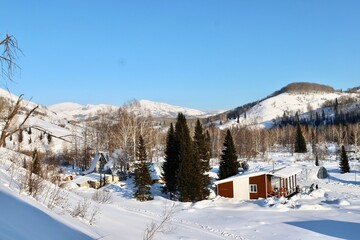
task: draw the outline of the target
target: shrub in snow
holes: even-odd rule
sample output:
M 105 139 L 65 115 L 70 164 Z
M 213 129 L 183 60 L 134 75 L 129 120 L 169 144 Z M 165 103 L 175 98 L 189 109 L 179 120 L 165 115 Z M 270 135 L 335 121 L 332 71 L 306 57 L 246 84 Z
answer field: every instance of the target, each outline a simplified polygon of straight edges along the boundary
M 245 171 L 248 171 L 249 167 L 249 164 L 245 161 L 244 161 L 240 163 L 241 168 Z
M 57 206 L 58 207 L 65 209 L 68 205 L 68 195 L 70 194 L 64 191 L 59 187 L 52 184 L 48 184 L 44 191 L 44 198 L 43 202 L 46 204 L 49 209 L 52 209 Z
M 94 207 L 92 210 L 92 212 L 90 214 L 89 221 L 88 221 L 90 225 L 92 225 L 96 222 L 97 218 L 97 217 L 100 213 L 100 209 L 98 207 Z
M 87 200 L 89 199 L 83 199 L 83 201 L 79 201 L 76 206 L 73 210 L 69 212 L 72 217 L 80 217 L 81 219 L 86 220 L 86 218 L 90 225 L 93 225 L 97 219 L 97 217 L 100 213 L 100 209 L 97 207 L 96 206 L 91 209 L 91 203 Z
M 101 190 L 96 190 L 92 196 L 92 200 L 99 203 L 111 203 L 112 199 L 112 195 L 111 192 L 103 190 L 99 189 Z
M 87 215 L 90 207 L 90 203 L 87 199 L 83 199 L 83 201 L 79 201 L 77 205 L 75 207 L 70 213 L 71 216 L 74 217 L 86 218 Z

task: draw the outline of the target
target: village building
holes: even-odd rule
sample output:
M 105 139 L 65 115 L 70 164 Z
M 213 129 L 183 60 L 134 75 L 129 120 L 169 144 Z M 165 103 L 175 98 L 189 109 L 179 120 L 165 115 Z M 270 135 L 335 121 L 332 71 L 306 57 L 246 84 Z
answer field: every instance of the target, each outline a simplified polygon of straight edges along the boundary
M 97 189 L 103 186 L 110 184 L 115 183 L 119 181 L 119 177 L 117 175 L 105 174 L 92 173 L 90 174 L 76 177 L 72 182 L 77 184 L 80 187 L 88 187 Z
M 119 176 L 115 172 L 115 161 L 109 157 L 109 155 L 105 152 L 98 151 L 93 158 L 91 162 L 90 166 L 86 171 L 82 172 L 82 176 L 75 177 L 72 182 L 76 184 L 80 187 L 88 187 L 96 189 L 109 184 L 115 183 L 119 181 Z
M 273 197 L 271 196 L 279 197 L 283 196 L 285 197 L 289 197 L 297 192 L 299 188 L 297 184 L 297 176 L 302 170 L 297 168 L 291 167 L 286 167 L 281 169 L 270 172 L 266 172 L 244 173 L 224 179 L 215 182 L 216 187 L 217 191 L 217 195 L 230 198 L 235 198 L 245 200 L 262 198 Z
M 98 173 L 111 174 L 112 172 L 115 168 L 115 161 L 109 157 L 109 154 L 105 152 L 98 151 L 95 155 L 92 160 L 89 168 L 82 173 L 84 175 L 86 175 L 92 173 Z

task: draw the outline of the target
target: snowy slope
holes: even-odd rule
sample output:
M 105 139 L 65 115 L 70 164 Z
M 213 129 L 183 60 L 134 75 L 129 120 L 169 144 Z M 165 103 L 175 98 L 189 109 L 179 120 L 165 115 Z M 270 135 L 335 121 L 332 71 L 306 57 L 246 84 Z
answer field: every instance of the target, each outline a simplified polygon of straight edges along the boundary
M 289 116 L 293 116 L 297 112 L 300 114 L 308 113 L 309 109 L 315 110 L 321 108 L 323 103 L 329 100 L 334 100 L 344 96 L 348 96 L 356 98 L 360 101 L 360 95 L 356 93 L 348 93 L 338 92 L 330 93 L 312 92 L 306 93 L 287 92 L 271 97 L 259 102 L 251 108 L 246 112 L 246 119 L 244 115 L 240 115 L 240 123 L 247 125 L 255 125 L 259 124 L 263 126 L 267 126 L 271 125 L 272 120 L 278 117 L 282 117 L 285 112 Z M 236 119 L 232 119 L 224 124 L 221 128 L 225 128 L 233 126 L 237 124 Z
M 23 141 L 19 142 L 19 131 L 5 139 L 6 141 L 6 147 L 10 149 L 14 149 L 28 151 L 33 151 L 35 148 L 42 152 L 49 150 L 56 152 L 62 151 L 63 147 L 71 141 L 71 135 L 78 131 L 77 127 L 68 123 L 68 118 L 63 115 L 55 113 L 45 107 L 24 99 L 23 98 L 18 115 L 14 118 L 9 130 L 16 128 L 25 118 L 28 112 L 37 106 L 38 107 L 28 119 L 22 129 Z M 6 102 L 10 104 L 10 106 L 14 106 L 19 97 L 6 91 L 7 90 L 0 89 L 0 97 L 6 99 Z M 47 138 L 48 134 L 52 136 L 52 142 L 50 143 Z M 2 121 L 0 125 L 0 129 L 3 127 L 4 121 Z M 29 130 L 31 127 L 31 133 Z
M 84 239 L 93 239 L 77 229 L 76 225 L 66 221 L 54 213 L 45 208 L 35 201 L 31 201 L 25 198 L 21 199 L 19 195 L 16 195 L 0 185 L 0 210 L 3 216 L 0 220 L 0 239 L 5 240 L 21 239 L 22 240 L 28 239 L 30 240 L 35 239 L 39 240 L 56 239 L 60 240 L 65 239 L 81 240 Z
M 116 111 L 119 107 L 103 104 L 92 105 L 92 104 L 83 105 L 76 103 L 64 102 L 66 103 L 61 103 L 49 106 L 48 105 L 48 109 L 63 116 L 68 116 L 72 118 L 73 119 L 80 121 L 84 120 L 89 117 L 94 116 L 100 112 Z
M 151 190 L 155 196 L 154 200 L 146 202 L 140 202 L 133 199 L 133 179 L 105 187 L 112 195 L 112 201 L 106 204 L 99 204 L 100 214 L 94 225 L 90 226 L 87 222 L 77 218 L 72 218 L 67 212 L 73 208 L 80 199 L 87 198 L 94 205 L 91 196 L 97 190 L 86 188 L 77 188 L 70 191 L 68 197 L 69 206 L 65 212 L 48 209 L 34 199 L 24 194 L 17 194 L 18 188 L 17 182 L 9 183 L 11 171 L 9 167 L 10 161 L 5 159 L 14 159 L 14 156 L 7 155 L 12 151 L 1 149 L 0 174 L 0 210 L 3 216 L 0 220 L 0 239 L 27 239 L 31 240 L 46 239 L 90 239 L 102 239 L 106 240 L 119 239 L 142 239 L 144 230 L 153 223 L 160 223 L 165 210 L 175 203 L 173 213 L 163 229 L 155 234 L 155 239 L 167 239 L 171 240 L 186 239 L 207 239 L 212 240 L 229 239 L 321 239 L 358 239 L 360 232 L 360 188 L 355 179 L 354 172 L 347 174 L 339 174 L 338 161 L 330 160 L 320 162 L 329 170 L 331 179 L 316 179 L 317 166 L 313 166 L 313 161 L 300 161 L 302 155 L 293 156 L 289 153 L 270 153 L 277 167 L 289 164 L 304 170 L 299 174 L 298 183 L 302 188 L 314 183 L 318 184 L 320 188 L 309 194 L 304 193 L 294 197 L 290 202 L 282 204 L 279 199 L 263 199 L 247 201 L 217 197 L 193 203 L 172 202 L 161 195 L 161 185 L 155 184 Z M 260 171 L 272 168 L 272 163 L 265 161 L 249 161 L 250 172 Z M 351 161 L 351 166 L 357 163 Z M 214 166 L 215 172 L 219 166 Z
M 81 240 L 94 239 L 89 235 L 93 234 L 88 225 L 83 223 L 76 219 L 60 213 L 56 207 L 52 210 L 46 207 L 46 202 L 42 197 L 35 199 L 23 193 L 19 193 L 20 184 L 19 180 L 24 173 L 24 169 L 19 165 L 22 160 L 28 158 L 27 156 L 4 148 L 0 148 L 0 210 L 1 214 L 0 223 L 0 239 L 5 240 L 29 240 L 66 239 Z
M 261 102 L 256 105 L 247 112 L 247 116 L 251 119 L 256 120 L 259 122 L 271 121 L 273 119 L 277 117 L 282 117 L 285 112 L 290 115 L 294 115 L 296 112 L 303 113 L 308 111 L 308 106 L 311 106 L 312 109 L 316 109 L 320 108 L 323 103 L 328 100 L 335 100 L 333 99 L 338 98 L 343 94 L 339 93 L 309 93 L 305 94 L 297 93 L 282 93 L 282 94 L 272 97 Z

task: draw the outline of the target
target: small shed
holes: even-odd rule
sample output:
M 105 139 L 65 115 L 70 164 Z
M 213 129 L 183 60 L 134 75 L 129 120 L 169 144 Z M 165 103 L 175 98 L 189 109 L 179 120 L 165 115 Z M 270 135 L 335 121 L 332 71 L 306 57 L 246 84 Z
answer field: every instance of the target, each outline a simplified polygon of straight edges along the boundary
M 245 200 L 262 198 L 266 198 L 272 196 L 289 196 L 293 194 L 297 191 L 297 174 L 301 172 L 301 169 L 291 167 L 287 167 L 271 172 L 258 172 L 241 174 L 214 182 L 217 187 L 217 195 L 230 198 L 235 198 Z
M 263 172 L 257 172 L 249 174 L 243 174 L 234 176 L 221 180 L 214 182 L 217 187 L 217 194 L 224 197 L 233 198 L 244 199 L 242 200 L 256 199 L 260 197 L 265 198 L 266 196 L 266 177 L 267 173 Z

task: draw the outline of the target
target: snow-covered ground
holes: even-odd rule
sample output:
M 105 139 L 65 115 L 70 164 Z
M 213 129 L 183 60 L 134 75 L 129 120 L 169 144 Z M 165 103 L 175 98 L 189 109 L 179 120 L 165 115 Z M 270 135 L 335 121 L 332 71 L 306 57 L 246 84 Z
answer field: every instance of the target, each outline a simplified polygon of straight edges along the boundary
M 269 157 L 275 162 L 275 168 L 286 165 L 291 165 L 303 169 L 298 180 L 301 187 L 308 187 L 313 183 L 320 187 L 309 194 L 304 193 L 296 196 L 286 203 L 276 199 L 263 199 L 247 201 L 217 197 L 195 203 L 183 203 L 171 201 L 161 194 L 160 184 L 155 184 L 152 189 L 155 199 L 147 202 L 139 202 L 132 198 L 132 179 L 105 187 L 111 194 L 111 202 L 103 204 L 94 202 L 91 198 L 96 190 L 87 188 L 72 188 L 72 190 L 62 190 L 68 194 L 68 203 L 65 208 L 46 209 L 47 201 L 40 197 L 38 201 L 24 194 L 19 194 L 19 186 L 15 179 L 11 180 L 12 172 L 10 159 L 16 162 L 24 157 L 7 149 L 0 149 L 0 211 L 3 216 L 0 221 L 0 239 L 134 239 L 142 239 L 145 229 L 153 223 L 158 224 L 163 218 L 164 211 L 172 209 L 171 218 L 160 231 L 156 233 L 155 239 L 357 239 L 360 234 L 360 185 L 356 182 L 360 180 L 360 173 L 356 177 L 355 172 L 340 174 L 338 170 L 338 162 L 334 160 L 320 161 L 330 172 L 330 178 L 321 180 L 316 177 L 318 167 L 314 166 L 314 160 L 306 161 L 300 156 L 294 156 L 284 153 L 274 153 Z M 98 208 L 99 212 L 93 225 L 89 224 L 86 218 L 71 217 L 69 213 L 76 205 L 87 198 L 92 210 Z M 249 161 L 250 171 L 262 171 L 272 169 L 273 161 Z M 350 163 L 353 168 L 360 164 L 354 161 Z M 210 175 L 216 176 L 216 165 Z

